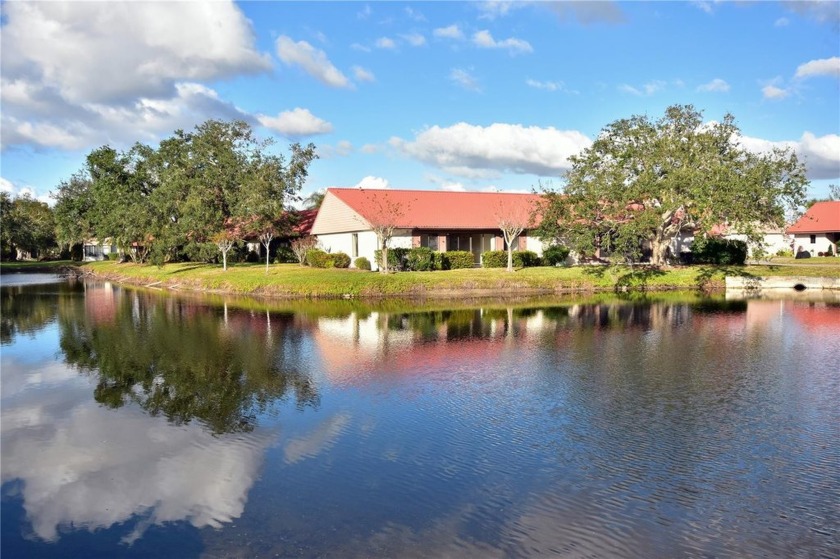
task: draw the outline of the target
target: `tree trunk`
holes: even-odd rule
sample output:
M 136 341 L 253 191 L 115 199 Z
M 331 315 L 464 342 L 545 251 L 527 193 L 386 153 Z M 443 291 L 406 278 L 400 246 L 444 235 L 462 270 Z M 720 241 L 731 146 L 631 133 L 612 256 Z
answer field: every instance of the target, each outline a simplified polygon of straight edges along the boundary
M 513 252 L 512 246 L 509 242 L 507 250 L 508 255 L 507 264 L 507 271 L 509 272 L 513 272 L 512 252 Z
M 227 270 L 226 257 L 226 251 L 223 251 L 223 271 L 225 271 Z

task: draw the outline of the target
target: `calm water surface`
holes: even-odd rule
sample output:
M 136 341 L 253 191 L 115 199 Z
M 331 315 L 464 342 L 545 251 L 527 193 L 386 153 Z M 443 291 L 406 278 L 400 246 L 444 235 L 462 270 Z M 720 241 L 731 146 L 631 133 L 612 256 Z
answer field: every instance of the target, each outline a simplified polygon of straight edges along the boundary
M 425 311 L 373 310 L 355 302 L 266 307 L 254 302 L 189 299 L 95 283 L 2 278 L 2 377 L 2 557 L 647 557 L 839 557 L 840 541 L 840 304 L 792 301 L 561 301 L 548 306 L 517 306 Z

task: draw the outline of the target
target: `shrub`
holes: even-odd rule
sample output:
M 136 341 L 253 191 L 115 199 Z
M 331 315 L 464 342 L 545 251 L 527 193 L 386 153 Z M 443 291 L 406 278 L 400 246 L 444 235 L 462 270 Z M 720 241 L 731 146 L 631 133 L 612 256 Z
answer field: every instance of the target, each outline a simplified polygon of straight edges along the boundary
M 349 256 L 345 253 L 341 252 L 336 252 L 338 253 L 331 254 L 332 266 L 329 267 L 342 268 L 348 268 L 351 260 Z
M 433 251 L 429 248 L 425 247 L 417 247 L 409 250 L 406 256 L 406 269 L 413 271 L 431 271 L 436 269 L 435 265 L 436 261 Z
M 487 251 L 482 254 L 482 265 L 486 268 L 503 268 L 507 267 L 507 251 Z M 512 258 L 513 267 L 519 268 L 530 267 L 539 265 L 540 259 L 533 251 L 513 251 Z
M 545 264 L 552 266 L 560 266 L 565 265 L 570 252 L 570 248 L 560 245 L 552 245 L 543 249 L 543 260 Z
M 316 268 L 324 268 L 331 267 L 330 264 L 332 261 L 329 253 L 319 249 L 307 249 L 305 256 L 305 261 L 307 265 Z
M 829 246 L 827 250 L 824 252 L 824 256 L 829 257 L 835 256 L 834 255 L 833 250 L 831 246 Z
M 443 253 L 444 257 L 445 269 L 460 269 L 473 268 L 475 265 L 475 261 L 473 253 L 469 251 L 450 251 Z
M 775 256 L 778 257 L 793 257 L 794 255 L 793 250 L 791 249 L 781 249 L 776 252 Z
M 355 268 L 360 270 L 364 270 L 371 271 L 371 264 L 369 260 L 365 257 L 359 257 L 355 259 L 354 264 Z
M 298 263 L 298 258 L 290 247 L 285 246 L 277 247 L 274 263 Z
M 692 246 L 692 257 L 695 264 L 744 265 L 747 255 L 747 243 L 739 240 L 712 238 L 696 238 Z
M 247 254 L 245 258 L 245 261 L 249 263 L 256 263 L 261 261 L 260 256 L 256 251 L 251 250 Z
M 388 248 L 388 268 L 392 271 L 401 271 L 405 269 L 405 262 L 406 256 L 410 249 L 404 248 L 395 248 Z M 374 255 L 376 262 L 381 266 L 381 250 L 375 250 Z

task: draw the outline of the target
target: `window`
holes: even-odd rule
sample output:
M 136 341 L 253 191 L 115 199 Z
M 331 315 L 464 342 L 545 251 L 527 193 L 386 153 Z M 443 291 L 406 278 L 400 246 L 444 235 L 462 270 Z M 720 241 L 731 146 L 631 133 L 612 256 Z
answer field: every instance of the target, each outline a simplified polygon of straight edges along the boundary
M 353 233 L 352 236 L 352 247 L 351 245 L 352 258 L 356 259 L 359 255 L 358 233 Z
M 438 250 L 438 239 L 437 235 L 430 235 L 422 234 L 421 239 L 420 246 L 429 248 L 434 251 Z
M 810 244 L 816 244 L 816 236 L 817 235 L 814 234 L 810 235 Z

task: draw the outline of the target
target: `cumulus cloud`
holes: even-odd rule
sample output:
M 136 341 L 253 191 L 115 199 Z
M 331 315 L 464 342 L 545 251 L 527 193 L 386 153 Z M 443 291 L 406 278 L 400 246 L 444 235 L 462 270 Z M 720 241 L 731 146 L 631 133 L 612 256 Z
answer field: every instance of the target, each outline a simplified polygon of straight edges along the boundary
M 724 79 L 716 78 L 705 84 L 698 86 L 697 90 L 703 92 L 727 92 L 730 90 L 730 86 Z
M 396 44 L 394 40 L 390 38 L 386 37 L 380 37 L 375 43 L 376 47 L 381 49 L 392 50 L 396 48 Z
M 547 9 L 557 16 L 561 20 L 574 20 L 585 25 L 600 23 L 609 23 L 613 24 L 626 22 L 626 18 L 617 3 L 612 1 L 582 1 L 560 2 L 492 0 L 484 2 L 478 2 L 474 4 L 480 11 L 480 18 L 490 20 L 506 16 L 514 10 L 529 7 L 537 9 Z
M 387 189 L 391 186 L 388 180 L 384 178 L 373 176 L 366 176 L 358 182 L 354 187 L 361 189 Z
M 19 185 L 3 177 L 0 177 L 0 192 L 9 194 L 12 199 L 21 196 L 28 196 L 31 198 L 50 205 L 53 205 L 54 201 L 49 194 L 39 194 L 34 187 Z
M 663 90 L 667 84 L 665 81 L 659 80 L 653 80 L 639 87 L 635 87 L 628 84 L 621 84 L 618 89 L 623 92 L 638 96 L 649 96 Z
M 4 78 L 11 81 L 22 81 L 36 88 L 49 88 L 70 103 L 129 102 L 138 97 L 169 95 L 175 82 L 226 78 L 241 74 L 268 71 L 271 66 L 270 56 L 255 49 L 255 37 L 250 23 L 233 2 L 193 3 L 141 3 L 16 2 L 4 4 L 2 65 Z M 92 79 L 92 76 L 107 76 L 107 79 Z
M 790 90 L 777 87 L 777 85 L 769 84 L 762 88 L 762 93 L 764 98 L 774 100 L 780 100 L 785 98 L 790 95 Z
M 496 49 L 501 49 L 506 50 L 512 55 L 524 53 L 529 53 L 533 52 L 532 46 L 525 40 L 514 38 L 510 38 L 499 41 L 495 40 L 488 30 L 482 30 L 473 34 L 472 43 L 481 48 Z
M 782 3 L 789 10 L 800 15 L 821 23 L 826 23 L 832 25 L 836 25 L 840 24 L 840 12 L 837 8 L 836 2 L 821 0 L 812 1 L 810 0 L 789 0 Z
M 371 82 L 375 81 L 375 76 L 371 71 L 364 68 L 360 66 L 353 66 L 352 68 L 354 75 L 355 79 L 360 82 Z
M 801 78 L 824 75 L 840 78 L 840 57 L 832 57 L 830 58 L 813 60 L 798 66 L 795 76 Z
M 426 44 L 426 39 L 422 34 L 418 33 L 410 33 L 401 35 L 399 36 L 412 46 L 417 47 L 422 46 Z
M 51 2 L 47 3 L 9 3 L 3 5 L 2 102 L 0 141 L 4 150 L 12 146 L 74 150 L 97 143 L 157 139 L 157 133 L 180 127 L 190 128 L 206 118 L 244 117 L 240 110 L 219 98 L 214 91 L 198 84 L 198 80 L 213 80 L 270 70 L 271 56 L 257 51 L 250 23 L 233 2 L 193 3 L 101 3 Z M 191 23 L 186 29 L 182 24 L 183 20 Z
M 436 28 L 433 31 L 433 36 L 437 38 L 459 40 L 465 39 L 463 33 L 457 24 L 453 24 L 446 27 Z
M 347 77 L 332 64 L 324 51 L 314 47 L 304 40 L 296 42 L 288 36 L 282 35 L 276 40 L 276 48 L 278 56 L 282 62 L 288 66 L 299 66 L 308 74 L 330 87 L 343 88 L 353 87 L 351 83 Z
M 136 408 L 126 407 L 115 412 L 99 405 L 91 398 L 96 380 L 80 376 L 64 365 L 57 363 L 40 368 L 38 378 L 34 380 L 28 369 L 12 361 L 3 365 L 4 383 L 2 429 L 4 451 L 1 469 L 3 483 L 19 478 L 27 517 L 36 536 L 47 541 L 58 540 L 63 527 L 92 530 L 104 529 L 130 521 L 138 514 L 146 519 L 123 539 L 127 543 L 137 540 L 149 526 L 184 520 L 198 528 L 208 526 L 217 527 L 240 516 L 262 462 L 265 449 L 275 441 L 276 434 L 258 429 L 244 442 L 240 436 L 214 436 L 197 423 L 176 426 L 159 417 L 151 417 Z
M 390 144 L 409 156 L 458 176 L 473 178 L 488 178 L 503 172 L 544 176 L 556 176 L 569 168 L 568 157 L 591 145 L 591 140 L 578 131 L 566 131 L 553 128 L 527 127 L 517 124 L 496 123 L 485 127 L 462 122 L 449 127 L 434 126 L 418 134 L 412 142 L 395 137 L 391 139 Z
M 473 91 L 480 92 L 481 88 L 477 79 L 467 70 L 459 68 L 453 68 L 450 73 L 449 78 L 452 81 L 465 89 Z
M 280 113 L 275 117 L 271 117 L 266 115 L 258 115 L 257 119 L 262 126 L 278 132 L 289 138 L 296 138 L 307 136 L 330 133 L 333 129 L 332 124 L 314 115 L 307 109 L 297 107 L 293 110 Z
M 840 179 L 840 135 L 830 134 L 819 137 L 810 132 L 805 132 L 799 140 L 772 141 L 746 136 L 740 138 L 741 144 L 747 149 L 756 153 L 769 153 L 775 148 L 792 149 L 805 161 L 808 178 L 812 180 L 831 179 Z
M 69 108 L 66 114 L 42 116 L 28 112 L 4 110 L 1 117 L 0 141 L 4 149 L 15 146 L 33 146 L 37 148 L 54 148 L 66 150 L 80 149 L 96 143 L 130 143 L 134 141 L 153 141 L 163 134 L 179 128 L 188 129 L 209 118 L 239 119 L 254 123 L 253 117 L 232 104 L 219 98 L 215 91 L 200 84 L 192 83 L 177 83 L 175 87 L 175 95 L 167 98 L 140 98 L 130 105 L 116 105 L 89 103 L 82 106 Z

